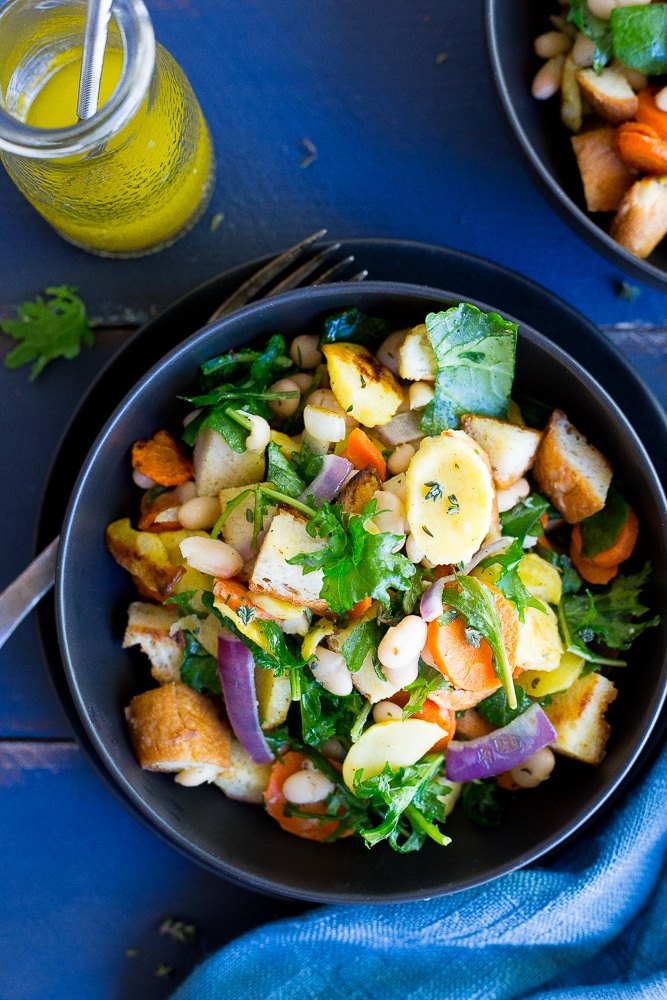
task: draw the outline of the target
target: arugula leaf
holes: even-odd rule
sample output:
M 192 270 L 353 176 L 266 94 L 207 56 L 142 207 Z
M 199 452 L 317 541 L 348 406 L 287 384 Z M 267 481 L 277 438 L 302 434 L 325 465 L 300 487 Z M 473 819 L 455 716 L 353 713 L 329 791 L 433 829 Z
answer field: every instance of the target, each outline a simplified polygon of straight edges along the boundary
M 610 21 L 613 37 L 613 53 L 622 63 L 648 75 L 658 75 L 667 72 L 667 3 L 652 3 L 639 7 L 620 7 L 611 11 Z
M 524 612 L 526 607 L 532 607 L 544 612 L 543 604 L 528 591 L 519 574 L 519 565 L 524 557 L 525 552 L 519 540 L 515 538 L 510 547 L 506 551 L 488 557 L 480 563 L 480 567 L 498 566 L 500 571 L 494 585 L 515 605 L 520 621 L 524 622 Z
M 493 779 L 477 779 L 464 785 L 461 800 L 463 810 L 471 821 L 480 826 L 491 828 L 496 828 L 501 824 L 503 817 L 503 811 L 496 799 L 498 786 Z
M 323 329 L 319 342 L 319 348 L 324 344 L 339 342 L 353 342 L 359 344 L 366 345 L 384 338 L 389 330 L 389 325 L 386 321 L 368 316 L 353 307 L 334 314 L 325 319 Z
M 517 703 L 512 676 L 512 667 L 508 659 L 502 636 L 502 625 L 491 589 L 479 580 L 473 577 L 455 574 L 460 591 L 453 587 L 448 589 L 446 603 L 451 606 L 463 616 L 468 624 L 479 632 L 492 648 L 494 669 L 505 690 L 509 707 L 514 709 Z
M 602 19 L 592 13 L 586 0 L 569 0 L 570 8 L 567 18 L 568 22 L 575 24 L 596 46 L 593 61 L 593 67 L 597 72 L 610 61 L 614 54 L 614 40 L 612 28 L 610 22 Z
M 353 628 L 342 646 L 342 654 L 351 673 L 357 672 L 361 667 L 368 653 L 373 653 L 375 662 L 377 658 L 377 649 L 384 633 L 383 629 L 376 619 L 361 622 Z
M 614 545 L 622 528 L 628 520 L 629 512 L 629 506 L 612 481 L 608 491 L 604 507 L 596 513 L 586 518 L 580 522 L 581 537 L 582 541 L 581 553 L 584 558 L 590 559 Z
M 552 510 L 550 503 L 537 493 L 531 493 L 525 500 L 521 501 L 509 510 L 501 513 L 500 518 L 503 535 L 508 535 L 518 539 L 522 545 L 527 536 L 538 537 L 543 534 L 542 525 L 537 531 L 533 530 L 539 522 L 543 514 Z
M 91 346 L 94 341 L 94 335 L 88 321 L 84 304 L 76 294 L 76 289 L 70 286 L 48 287 L 45 294 L 51 297 L 46 302 L 40 294 L 34 301 L 23 303 L 18 309 L 18 320 L 6 320 L 0 324 L 1 330 L 21 343 L 7 354 L 4 361 L 6 367 L 12 369 L 34 362 L 30 374 L 30 381 L 34 380 L 49 362 L 59 357 L 73 359 L 80 353 L 81 343 Z
M 291 463 L 285 456 L 280 448 L 274 441 L 270 441 L 266 450 L 267 458 L 267 464 L 266 479 L 280 491 L 291 497 L 299 497 L 304 490 L 306 484 L 297 473 Z
M 306 671 L 302 678 L 300 700 L 301 725 L 303 741 L 308 745 L 321 746 L 324 741 L 333 737 L 341 738 L 346 742 L 351 744 L 352 740 L 350 735 L 364 706 L 364 699 L 355 691 L 348 695 L 340 696 L 332 694 L 324 688 Z
M 178 593 L 166 598 L 163 602 L 165 604 L 173 604 L 177 606 L 179 613 L 179 617 L 192 616 L 200 619 L 207 617 L 207 613 L 196 609 L 191 602 L 193 597 L 197 594 L 197 590 L 190 590 Z
M 184 657 L 181 667 L 181 681 L 200 693 L 207 691 L 213 694 L 221 694 L 222 690 L 216 658 L 209 654 L 199 642 L 193 633 L 184 631 L 185 643 Z
M 372 500 L 365 506 L 361 515 L 348 514 L 340 505 L 331 505 L 326 501 L 322 501 L 307 525 L 308 534 L 327 540 L 327 546 L 315 552 L 299 554 L 288 560 L 288 564 L 301 565 L 305 574 L 321 567 L 324 574 L 320 595 L 334 612 L 339 613 L 351 609 L 356 603 L 369 596 L 375 598 L 384 605 L 389 605 L 391 598 L 388 588 L 406 589 L 415 573 L 414 564 L 405 556 L 393 551 L 404 536 L 383 532 L 372 535 L 365 530 L 365 523 L 376 514 L 377 500 Z
M 403 708 L 403 718 L 407 718 L 422 709 L 426 700 L 433 691 L 452 688 L 441 672 L 427 664 L 419 657 L 418 677 L 412 682 L 406 685 L 404 689 L 409 695 L 408 701 Z
M 381 816 L 381 822 L 372 828 L 361 826 L 359 831 L 369 847 L 387 839 L 394 850 L 405 853 L 420 849 L 427 836 L 444 846 L 451 842 L 437 826 L 437 822 L 444 823 L 446 816 L 444 799 L 450 788 L 438 779 L 444 758 L 443 754 L 430 754 L 414 765 L 394 770 L 387 764 L 379 774 L 361 781 L 355 781 L 355 793 L 358 797 L 369 800 L 373 810 Z
M 434 436 L 449 428 L 458 426 L 460 416 L 466 412 L 495 417 L 506 417 L 514 375 L 517 326 L 494 313 L 485 313 L 470 304 L 462 303 L 447 310 L 426 315 L 427 332 L 437 360 L 435 395 L 424 411 L 420 426 L 424 433 Z
M 292 463 L 295 473 L 309 485 L 321 471 L 323 464 L 323 456 L 313 452 L 307 442 L 302 445 L 300 452 L 295 452 L 292 457 Z
M 504 690 L 500 689 L 478 703 L 476 707 L 477 712 L 498 729 L 504 727 L 528 709 L 533 703 L 523 689 L 519 685 L 514 685 L 515 694 L 517 703 L 515 708 L 510 708 Z
M 617 576 L 608 588 L 594 595 L 589 589 L 584 593 L 564 594 L 561 605 L 567 627 L 572 635 L 579 638 L 585 643 L 595 638 L 603 642 L 608 648 L 616 650 L 627 650 L 631 644 L 645 629 L 657 626 L 660 622 L 659 614 L 650 619 L 642 618 L 650 609 L 638 600 L 651 572 L 651 564 L 647 562 L 638 573 Z

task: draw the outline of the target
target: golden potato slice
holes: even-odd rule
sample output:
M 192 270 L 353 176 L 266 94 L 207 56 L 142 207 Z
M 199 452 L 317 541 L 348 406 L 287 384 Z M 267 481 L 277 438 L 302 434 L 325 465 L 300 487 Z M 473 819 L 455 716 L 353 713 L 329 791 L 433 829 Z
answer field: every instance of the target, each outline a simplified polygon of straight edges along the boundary
M 355 774 L 361 769 L 363 780 L 379 774 L 387 763 L 393 769 L 414 765 L 443 737 L 443 730 L 439 725 L 422 720 L 411 718 L 406 720 L 400 720 L 377 723 L 366 730 L 350 750 L 343 763 L 343 778 L 348 788 L 353 789 Z
M 394 415 L 403 401 L 403 394 L 400 382 L 390 370 L 381 364 L 371 352 L 361 345 L 350 343 L 325 344 L 322 349 L 326 357 L 331 388 L 340 406 L 366 427 L 380 426 L 388 422 Z

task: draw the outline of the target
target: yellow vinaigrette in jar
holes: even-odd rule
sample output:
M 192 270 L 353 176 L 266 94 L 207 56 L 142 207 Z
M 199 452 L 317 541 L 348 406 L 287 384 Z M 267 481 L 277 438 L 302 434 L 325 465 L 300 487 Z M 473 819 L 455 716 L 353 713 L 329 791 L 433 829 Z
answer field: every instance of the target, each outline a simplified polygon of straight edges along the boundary
M 36 209 L 63 237 L 80 247 L 105 256 L 134 257 L 162 249 L 186 233 L 202 215 L 214 186 L 215 165 L 210 135 L 194 92 L 180 67 L 165 49 L 154 42 L 151 26 L 148 53 L 127 54 L 117 33 L 107 46 L 97 114 L 81 122 L 76 114 L 82 49 L 68 22 L 64 40 L 45 40 L 47 57 L 33 62 L 30 54 L 18 62 L 12 117 L 24 131 L 24 148 L 0 144 L 1 160 L 17 186 Z M 133 82 L 133 61 L 144 82 Z M 128 7 L 143 7 L 134 0 L 123 0 Z M 51 29 L 58 29 L 58 20 L 52 20 Z

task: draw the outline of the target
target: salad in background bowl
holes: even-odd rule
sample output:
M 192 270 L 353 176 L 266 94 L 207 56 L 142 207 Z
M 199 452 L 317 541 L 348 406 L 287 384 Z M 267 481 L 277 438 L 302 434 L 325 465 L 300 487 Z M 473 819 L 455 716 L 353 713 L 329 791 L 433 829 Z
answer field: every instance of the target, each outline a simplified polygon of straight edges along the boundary
M 577 829 L 616 789 L 648 739 L 664 696 L 664 639 L 656 612 L 662 569 L 649 573 L 664 545 L 663 498 L 649 461 L 621 414 L 590 377 L 553 345 L 486 306 L 431 289 L 372 285 L 304 290 L 248 309 L 197 334 L 152 370 L 115 412 L 85 464 L 65 525 L 58 604 L 62 650 L 78 710 L 106 765 L 155 826 L 212 869 L 262 889 L 318 900 L 422 898 L 478 883 L 540 856 Z M 92 620 L 98 622 L 94 662 L 85 647 Z
M 667 215 L 667 190 L 663 183 L 667 161 L 667 75 L 667 5 L 663 3 L 565 0 L 527 5 L 519 0 L 502 4 L 488 0 L 486 6 L 489 51 L 498 92 L 516 139 L 558 210 L 583 238 L 625 271 L 665 291 Z

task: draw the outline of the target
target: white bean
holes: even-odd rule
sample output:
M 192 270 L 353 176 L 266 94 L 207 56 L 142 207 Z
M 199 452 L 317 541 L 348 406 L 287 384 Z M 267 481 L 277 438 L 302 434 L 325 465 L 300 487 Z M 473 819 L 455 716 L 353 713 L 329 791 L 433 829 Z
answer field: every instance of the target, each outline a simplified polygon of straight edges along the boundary
M 414 681 L 418 677 L 419 661 L 419 656 L 413 658 L 410 662 L 402 666 L 393 668 L 383 668 L 387 681 L 393 685 L 398 689 L 403 688 Z
M 645 5 L 651 2 L 651 0 L 589 0 L 588 6 L 590 10 L 595 16 L 605 20 L 609 20 L 612 11 L 618 7 L 636 6 Z
M 155 481 L 149 477 L 135 469 L 134 468 L 132 475 L 133 482 L 142 490 L 148 490 L 156 485 Z
M 395 476 L 405 472 L 416 450 L 414 446 L 408 443 L 404 443 L 397 446 L 387 460 L 387 468 L 391 475 Z
M 389 335 L 381 344 L 376 353 L 377 360 L 384 366 L 395 374 L 398 374 L 399 366 L 399 349 L 406 336 L 406 330 L 400 330 Z
M 405 504 L 406 496 L 406 477 L 404 473 L 395 474 L 383 483 L 383 490 L 395 493 Z
M 407 528 L 406 513 L 404 503 L 396 494 L 389 491 L 379 490 L 372 495 L 377 502 L 377 513 L 373 519 L 380 532 L 386 532 L 394 534 L 405 534 Z
M 184 427 L 187 427 L 189 423 L 191 423 L 200 413 L 202 409 L 198 408 L 189 413 L 183 418 L 182 422 Z
M 420 617 L 416 615 L 408 615 L 400 621 L 397 625 L 390 627 L 383 637 L 378 647 L 378 658 L 383 667 L 393 670 L 405 666 L 414 660 L 416 652 L 420 651 L 425 645 L 427 637 L 427 623 Z
M 343 696 L 351 693 L 353 685 L 350 672 L 342 654 L 336 652 L 325 647 L 318 647 L 315 660 L 311 664 L 311 670 L 316 680 L 329 692 L 336 695 Z
M 243 567 L 243 560 L 235 548 L 218 539 L 213 539 L 201 536 L 193 536 L 184 539 L 179 545 L 180 551 L 188 566 L 198 570 L 203 573 L 224 579 L 229 579 L 237 575 Z
M 588 38 L 583 32 L 578 32 L 573 46 L 571 55 L 574 62 L 579 68 L 586 68 L 593 65 L 596 49 L 596 43 Z
M 410 384 L 408 392 L 409 406 L 410 410 L 421 409 L 427 406 L 430 401 L 434 398 L 435 393 L 434 388 L 434 384 L 426 381 L 418 381 Z
M 667 87 L 664 87 L 655 94 L 654 98 L 656 105 L 659 109 L 663 111 L 667 111 Z
M 220 767 L 210 764 L 203 764 L 201 765 L 183 769 L 176 774 L 174 780 L 181 785 L 188 787 L 193 787 L 214 781 L 220 774 Z
M 563 33 L 559 31 L 548 31 L 538 36 L 534 41 L 534 50 L 537 55 L 543 59 L 547 59 L 560 54 L 566 54 L 572 47 L 572 41 Z
M 559 90 L 561 83 L 564 61 L 564 55 L 557 55 L 547 60 L 538 71 L 533 80 L 531 91 L 533 97 L 539 100 L 545 100 L 555 95 Z
M 313 377 L 311 373 L 305 372 L 298 372 L 291 376 L 291 380 L 296 384 L 301 394 L 305 394 L 309 389 L 313 381 Z
M 323 356 L 318 347 L 319 339 L 317 335 L 302 334 L 294 338 L 289 349 L 289 355 L 291 359 L 299 368 L 309 370 L 314 369 L 323 362 Z
M 375 703 L 372 712 L 374 721 L 378 723 L 386 721 L 398 721 L 402 720 L 403 714 L 402 708 L 393 702 L 386 700 Z
M 303 416 L 305 429 L 313 437 L 323 442 L 334 443 L 344 440 L 346 433 L 345 418 L 329 409 L 309 404 L 304 409 Z
M 424 558 L 424 554 L 420 549 L 411 532 L 407 537 L 406 541 L 405 552 L 408 559 L 416 565 L 421 563 L 422 559 Z
M 311 805 L 324 800 L 335 790 L 335 785 L 322 771 L 304 768 L 293 773 L 284 781 L 282 789 L 283 794 L 288 801 L 295 805 Z
M 299 393 L 299 395 L 282 399 L 274 400 L 270 400 L 268 405 L 272 412 L 280 418 L 286 418 L 292 415 L 297 409 L 300 403 L 300 391 L 298 383 L 290 378 L 282 378 L 273 383 L 269 388 L 268 392 L 290 392 Z
M 216 496 L 196 496 L 181 505 L 178 514 L 178 519 L 184 528 L 192 530 L 206 530 L 212 528 L 220 516 L 220 505 Z
M 194 480 L 190 480 L 178 486 L 174 490 L 174 494 L 178 501 L 182 504 L 197 496 L 197 489 Z
M 507 488 L 496 491 L 496 496 L 499 513 L 507 511 L 514 507 L 519 500 L 528 496 L 530 492 L 530 486 L 528 482 L 525 478 L 521 478 Z
M 256 414 L 248 413 L 246 415 L 251 422 L 252 428 L 246 439 L 246 450 L 250 452 L 256 453 L 264 451 L 268 445 L 271 435 L 271 430 L 267 421 L 262 417 Z
M 549 747 L 545 747 L 508 772 L 516 784 L 523 788 L 533 788 L 549 778 L 555 765 L 555 757 L 553 752 Z

